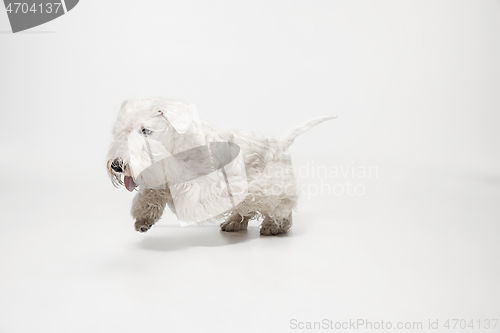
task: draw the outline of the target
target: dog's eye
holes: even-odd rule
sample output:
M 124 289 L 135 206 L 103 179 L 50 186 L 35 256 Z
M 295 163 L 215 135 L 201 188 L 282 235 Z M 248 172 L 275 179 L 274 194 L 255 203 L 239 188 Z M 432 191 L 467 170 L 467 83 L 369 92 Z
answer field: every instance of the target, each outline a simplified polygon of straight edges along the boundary
M 146 128 L 143 128 L 141 132 L 143 133 L 141 134 L 147 135 L 151 135 L 152 133 L 152 131 Z

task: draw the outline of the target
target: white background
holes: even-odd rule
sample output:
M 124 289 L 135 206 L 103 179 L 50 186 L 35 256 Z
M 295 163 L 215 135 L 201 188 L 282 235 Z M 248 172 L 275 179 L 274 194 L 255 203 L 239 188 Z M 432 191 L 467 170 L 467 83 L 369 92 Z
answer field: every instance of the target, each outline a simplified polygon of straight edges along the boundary
M 447 318 L 475 320 L 475 330 L 469 327 L 459 332 L 500 332 L 500 322 L 494 330 L 477 329 L 477 320 L 500 318 L 500 134 L 500 1 L 108 1 L 84 0 L 65 16 L 22 33 L 11 34 L 6 11 L 0 9 L 0 185 L 0 332 L 295 332 L 289 321 L 312 322 L 327 319 L 336 322 L 364 319 L 374 322 L 422 322 L 425 332 L 429 321 L 439 320 L 440 332 Z M 296 168 L 305 170 L 299 179 L 302 191 L 291 234 L 278 237 L 260 237 L 255 223 L 247 232 L 224 234 L 217 227 L 181 228 L 171 212 L 146 234 L 135 233 L 129 211 L 133 194 L 112 186 L 104 170 L 113 123 L 123 98 L 163 96 L 196 104 L 201 118 L 226 127 L 242 128 L 275 136 L 305 120 L 322 114 L 337 114 L 339 119 L 322 124 L 297 139 L 291 149 Z M 366 177 L 350 171 L 370 168 L 378 171 Z M 358 195 L 347 194 L 349 184 L 358 185 Z M 319 177 L 313 172 L 322 166 L 330 171 Z M 347 173 L 335 175 L 332 170 L 343 170 Z

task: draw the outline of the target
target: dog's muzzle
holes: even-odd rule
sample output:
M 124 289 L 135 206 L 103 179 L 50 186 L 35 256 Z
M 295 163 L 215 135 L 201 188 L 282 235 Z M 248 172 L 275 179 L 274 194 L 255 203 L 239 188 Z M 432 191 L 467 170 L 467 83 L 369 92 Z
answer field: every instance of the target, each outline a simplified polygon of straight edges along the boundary
M 137 187 L 137 185 L 132 177 L 124 174 L 123 183 L 121 179 L 121 174 L 125 173 L 127 167 L 120 158 L 117 158 L 113 160 L 109 166 L 113 171 L 115 173 L 112 177 L 113 184 L 115 184 L 115 186 L 120 185 L 125 185 L 126 189 L 131 192 Z

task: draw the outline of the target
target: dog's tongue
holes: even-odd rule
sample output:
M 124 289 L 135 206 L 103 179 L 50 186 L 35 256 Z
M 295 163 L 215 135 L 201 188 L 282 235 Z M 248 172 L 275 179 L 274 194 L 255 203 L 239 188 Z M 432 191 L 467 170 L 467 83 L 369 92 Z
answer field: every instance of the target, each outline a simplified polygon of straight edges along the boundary
M 128 191 L 132 192 L 137 186 L 132 177 L 128 176 L 125 176 L 124 179 L 125 186 Z

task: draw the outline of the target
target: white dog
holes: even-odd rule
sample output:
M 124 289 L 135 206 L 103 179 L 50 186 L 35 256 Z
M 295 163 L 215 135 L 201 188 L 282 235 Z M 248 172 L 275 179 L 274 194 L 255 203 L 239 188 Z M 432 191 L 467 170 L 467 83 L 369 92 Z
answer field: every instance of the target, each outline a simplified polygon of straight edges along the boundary
M 237 231 L 246 229 L 250 219 L 262 218 L 260 233 L 264 235 L 274 235 L 289 231 L 292 221 L 292 211 L 297 201 L 298 193 L 288 148 L 297 136 L 324 121 L 336 116 L 322 116 L 306 122 L 277 138 L 263 136 L 240 130 L 223 130 L 198 119 L 194 106 L 162 98 L 151 98 L 123 102 L 113 130 L 114 141 L 108 155 L 107 169 L 114 185 L 124 185 L 130 191 L 138 188 L 131 211 L 137 231 L 144 232 L 160 219 L 166 205 L 182 220 L 189 222 L 198 222 L 210 220 L 222 220 L 221 227 L 222 231 Z

